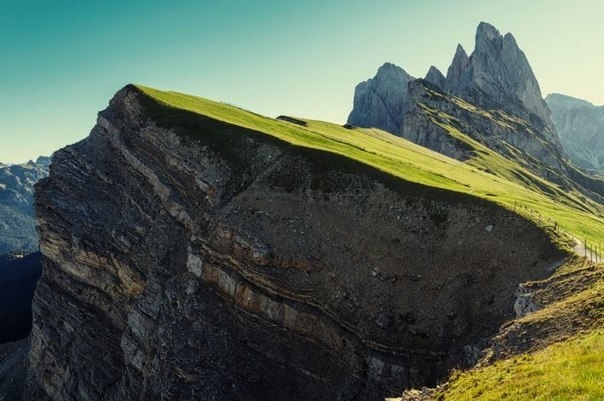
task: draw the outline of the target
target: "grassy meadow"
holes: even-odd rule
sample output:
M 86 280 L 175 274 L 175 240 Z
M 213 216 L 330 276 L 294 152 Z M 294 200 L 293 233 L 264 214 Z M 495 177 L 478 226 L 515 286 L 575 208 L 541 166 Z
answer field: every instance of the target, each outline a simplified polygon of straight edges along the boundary
M 546 229 L 561 247 L 570 248 L 574 238 L 584 239 L 593 244 L 604 238 L 604 207 L 584 197 L 576 191 L 565 191 L 466 136 L 451 126 L 442 126 L 452 135 L 462 140 L 472 148 L 475 156 L 464 162 L 449 158 L 406 140 L 377 129 L 348 128 L 327 122 L 307 120 L 305 126 L 262 116 L 230 105 L 176 92 L 162 91 L 139 85 L 138 89 L 167 108 L 182 109 L 226 123 L 261 132 L 294 145 L 335 153 L 360 162 L 407 181 L 467 194 L 486 199 L 521 214 Z

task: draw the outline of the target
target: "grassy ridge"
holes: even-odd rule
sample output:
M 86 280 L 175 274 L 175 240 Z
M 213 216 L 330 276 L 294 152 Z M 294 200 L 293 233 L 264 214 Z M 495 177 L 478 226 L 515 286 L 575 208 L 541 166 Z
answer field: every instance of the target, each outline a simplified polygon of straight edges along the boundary
M 451 136 L 469 146 L 474 156 L 462 163 L 377 129 L 349 129 L 325 122 L 306 120 L 304 126 L 264 117 L 235 107 L 187 95 L 138 86 L 140 91 L 168 108 L 182 109 L 234 125 L 261 132 L 291 144 L 338 154 L 358 161 L 405 180 L 483 198 L 519 213 L 542 227 L 563 247 L 569 247 L 569 235 L 596 243 L 604 236 L 604 207 L 584 197 L 576 191 L 566 191 L 554 184 L 543 179 L 470 138 L 448 123 L 446 115 L 435 115 L 432 122 L 439 125 Z M 447 384 L 436 391 L 433 399 L 455 401 L 472 400 L 604 400 L 604 330 L 585 332 L 600 327 L 604 319 L 604 282 L 585 278 L 592 270 L 584 265 L 588 262 L 576 259 L 559 268 L 552 277 L 553 283 L 571 276 L 567 285 L 557 284 L 559 295 L 542 309 L 516 321 L 521 332 L 532 326 L 533 334 L 542 335 L 563 320 L 568 327 L 560 339 L 567 338 L 574 333 L 584 331 L 570 340 L 551 345 L 538 351 L 502 360 L 486 367 L 455 373 Z M 512 124 L 517 122 L 504 118 L 501 124 Z M 554 225 L 562 229 L 559 235 Z
M 463 373 L 454 374 L 447 386 L 435 395 L 435 399 L 451 401 L 489 400 L 496 401 L 503 400 L 526 401 L 568 401 L 579 400 L 600 401 L 604 399 L 604 331 L 600 330 L 585 335 L 579 336 L 569 341 L 552 345 L 540 351 L 497 362 L 491 366 Z
M 376 129 L 349 129 L 326 122 L 306 120 L 307 126 L 302 126 L 262 116 L 236 107 L 181 93 L 162 91 L 143 86 L 136 86 L 140 91 L 169 108 L 182 109 L 228 123 L 261 132 L 295 145 L 331 152 L 356 160 L 408 181 L 468 194 L 487 199 L 523 215 L 550 231 L 552 238 L 563 246 L 569 247 L 569 237 L 564 235 L 564 231 L 577 238 L 587 238 L 590 243 L 597 243 L 604 235 L 604 207 L 583 198 L 577 192 L 565 192 L 454 129 L 450 126 L 442 126 L 453 135 L 461 139 L 475 150 L 475 157 L 465 162 L 460 162 L 424 148 L 406 140 Z M 559 236 L 553 229 L 556 225 L 562 229 Z

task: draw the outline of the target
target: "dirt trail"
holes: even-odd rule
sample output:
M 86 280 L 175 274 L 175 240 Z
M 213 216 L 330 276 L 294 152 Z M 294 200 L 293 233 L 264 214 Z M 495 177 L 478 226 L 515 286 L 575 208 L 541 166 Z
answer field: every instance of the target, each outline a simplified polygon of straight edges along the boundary
M 585 243 L 573 236 L 576 244 L 573 248 L 573 250 L 578 256 L 585 257 L 591 261 L 596 262 L 601 261 L 601 255 L 598 257 L 595 250 L 590 247 L 590 244 L 586 244 L 588 245 L 587 250 L 585 247 Z

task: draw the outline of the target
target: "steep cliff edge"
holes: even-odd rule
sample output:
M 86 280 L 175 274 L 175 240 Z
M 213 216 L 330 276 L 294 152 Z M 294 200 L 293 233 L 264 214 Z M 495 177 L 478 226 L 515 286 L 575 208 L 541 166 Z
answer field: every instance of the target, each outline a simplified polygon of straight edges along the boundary
M 296 146 L 254 130 L 162 104 L 139 88 L 129 85 L 115 96 L 86 140 L 55 153 L 49 178 L 38 183 L 36 205 L 44 267 L 35 298 L 28 400 L 204 399 L 209 400 L 377 400 L 411 386 L 433 384 L 453 366 L 464 363 L 482 341 L 513 316 L 514 293 L 519 282 L 549 276 L 548 266 L 563 255 L 536 225 L 491 202 L 463 194 L 411 183 L 337 154 Z M 277 123 L 287 131 L 287 122 Z M 240 112 L 243 120 L 252 115 Z
M 550 111 L 542 97 L 539 85 L 526 56 L 517 44 L 515 39 L 511 33 L 503 35 L 493 26 L 482 21 L 478 26 L 475 37 L 475 47 L 473 53 L 468 57 L 463 48 L 459 45 L 447 74 L 445 85 L 442 89 L 468 100 L 484 109 L 499 109 L 524 119 L 544 134 L 553 145 L 561 147 L 550 117 Z
M 407 84 L 415 79 L 401 68 L 390 63 L 385 63 L 378 70 L 374 77 L 357 85 L 355 89 L 353 108 L 347 120 L 349 124 L 362 127 L 376 127 L 398 135 L 402 132 L 407 100 Z

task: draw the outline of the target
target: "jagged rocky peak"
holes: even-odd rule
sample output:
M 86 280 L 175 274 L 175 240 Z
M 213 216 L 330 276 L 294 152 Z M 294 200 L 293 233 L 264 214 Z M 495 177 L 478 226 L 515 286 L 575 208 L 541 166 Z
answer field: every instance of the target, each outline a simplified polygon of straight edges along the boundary
M 454 82 L 458 82 L 461 75 L 467 68 L 469 62 L 469 58 L 465 50 L 460 43 L 458 44 L 453 60 L 447 72 L 446 85 L 450 85 Z
M 348 123 L 354 125 L 362 127 L 377 127 L 393 133 L 399 133 L 402 128 L 405 105 L 407 94 L 407 83 L 415 79 L 401 68 L 391 63 L 385 63 L 378 70 L 374 77 L 357 85 L 355 89 L 353 108 L 348 118 Z
M 522 118 L 538 131 L 542 131 L 546 139 L 556 147 L 561 148 L 555 129 L 550 117 L 550 111 L 542 97 L 539 85 L 527 58 L 510 33 L 503 35 L 493 26 L 482 21 L 478 26 L 475 38 L 475 48 L 470 57 L 462 46 L 458 45 L 451 64 L 447 71 L 446 78 L 435 67 L 431 67 L 426 77 L 427 81 L 486 110 L 497 109 Z M 375 77 L 356 86 L 353 109 L 348 119 L 350 124 L 366 127 L 377 127 L 398 135 L 403 135 L 405 111 L 408 107 L 408 83 L 414 79 L 402 69 L 387 62 L 378 71 Z
M 446 79 L 445 77 L 439 69 L 434 66 L 431 66 L 428 72 L 425 77 L 425 80 L 439 87 L 440 88 L 444 88 L 445 83 Z
M 491 202 L 400 180 L 351 159 L 291 145 L 256 131 L 166 106 L 133 87 L 125 87 L 102 113 L 88 138 L 55 153 L 51 175 L 37 185 L 36 206 L 45 272 L 36 289 L 30 359 L 31 400 L 131 400 L 135 399 L 274 400 L 381 400 L 410 386 L 433 385 L 454 366 L 466 363 L 467 346 L 476 344 L 514 315 L 511 308 L 518 283 L 543 277 L 547 266 L 560 257 L 546 234 L 529 221 Z
M 503 38 L 499 31 L 493 26 L 485 22 L 481 22 L 477 27 L 477 31 L 475 37 L 475 51 L 482 53 L 489 53 L 495 55 L 501 52 L 503 42 Z
M 493 26 L 482 21 L 477 28 L 475 39 L 475 49 L 468 58 L 462 47 L 458 47 L 447 76 L 446 83 L 446 90 L 467 99 L 484 108 L 498 108 L 526 119 L 540 128 L 547 130 L 551 140 L 558 142 L 550 117 L 550 112 L 542 97 L 539 85 L 526 56 L 518 46 L 512 34 L 508 33 L 504 36 Z

